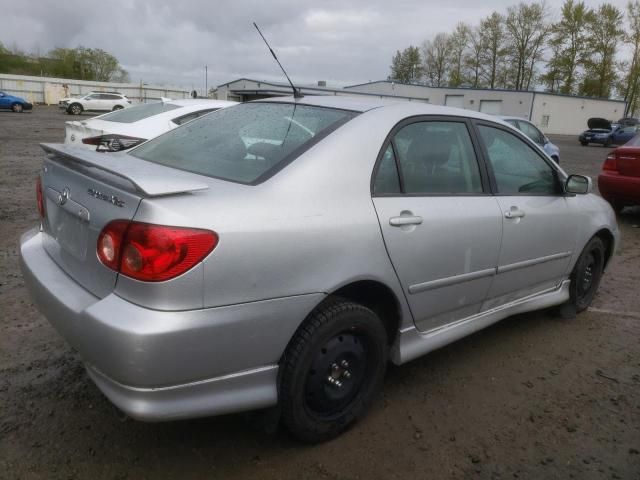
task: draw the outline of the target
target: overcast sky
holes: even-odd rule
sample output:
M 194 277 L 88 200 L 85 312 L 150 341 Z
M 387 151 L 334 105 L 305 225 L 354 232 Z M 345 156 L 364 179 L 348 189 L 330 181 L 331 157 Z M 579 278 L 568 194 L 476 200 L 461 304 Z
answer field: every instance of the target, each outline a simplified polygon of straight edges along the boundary
M 177 0 L 102 0 L 0 0 L 1 16 L 0 41 L 6 46 L 43 54 L 55 47 L 87 47 L 104 49 L 115 56 L 129 73 L 132 80 L 204 89 L 204 66 L 208 64 L 208 85 L 213 86 L 241 77 L 283 81 L 283 76 L 251 24 L 256 21 L 295 83 L 307 84 L 326 79 L 330 87 L 386 79 L 393 54 L 411 44 L 416 45 L 442 31 L 451 31 L 460 20 L 474 25 L 494 10 L 504 12 L 512 2 L 496 0 L 364 0 L 313 0 L 247 0 Z M 557 18 L 562 0 L 547 0 L 552 12 Z M 621 0 L 612 0 L 621 10 L 626 3 Z M 587 5 L 596 6 L 601 2 L 586 0 Z

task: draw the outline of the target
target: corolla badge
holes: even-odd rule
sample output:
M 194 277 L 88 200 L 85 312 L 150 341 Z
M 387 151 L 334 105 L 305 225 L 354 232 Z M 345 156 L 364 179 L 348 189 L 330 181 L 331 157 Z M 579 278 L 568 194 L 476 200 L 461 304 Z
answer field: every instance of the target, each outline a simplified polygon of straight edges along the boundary
M 124 207 L 125 203 L 124 201 L 119 199 L 116 195 L 109 195 L 91 188 L 87 190 L 88 195 L 93 197 L 110 203 L 118 207 Z
M 70 196 L 70 192 L 69 188 L 65 187 L 61 193 L 59 193 L 57 200 L 58 205 L 62 206 L 66 203 Z

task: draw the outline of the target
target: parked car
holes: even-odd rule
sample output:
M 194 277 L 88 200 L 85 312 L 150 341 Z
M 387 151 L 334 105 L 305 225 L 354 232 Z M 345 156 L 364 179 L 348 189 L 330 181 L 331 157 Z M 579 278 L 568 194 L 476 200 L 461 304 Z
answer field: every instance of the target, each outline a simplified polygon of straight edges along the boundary
M 125 95 L 115 92 L 91 92 L 79 98 L 64 98 L 59 101 L 59 107 L 69 114 L 78 115 L 86 111 L 90 112 L 107 111 L 111 111 L 126 108 L 130 106 L 131 102 Z
M 636 118 L 632 117 L 625 117 L 620 119 L 617 123 L 624 126 L 636 126 L 640 125 L 640 121 Z
M 560 151 L 559 147 L 552 143 L 550 141 L 534 124 L 523 118 L 507 116 L 499 116 L 503 120 L 521 131 L 543 149 L 546 154 L 553 159 L 556 163 L 560 163 Z
M 19 113 L 33 109 L 33 105 L 24 99 L 23 98 L 11 95 L 4 92 L 0 92 L 0 109 L 9 109 L 14 112 Z
M 66 121 L 65 143 L 83 145 L 90 149 L 105 152 L 113 152 L 125 150 L 201 116 L 216 110 L 237 104 L 237 102 L 201 99 L 171 100 L 138 105 L 108 113 L 91 119 L 80 121 Z
M 589 118 L 588 123 L 589 129 L 580 134 L 579 141 L 584 147 L 590 143 L 596 143 L 608 147 L 612 145 L 620 145 L 625 143 L 635 136 L 637 130 L 637 126 L 626 126 L 621 124 L 614 128 L 609 120 L 598 118 Z
M 635 137 L 624 145 L 617 148 L 608 155 L 602 167 L 602 171 L 598 177 L 598 186 L 600 193 L 612 206 L 615 211 L 619 212 L 626 206 L 640 205 L 640 136 L 636 135 Z
M 411 102 L 390 103 L 377 99 L 320 96 L 256 101 L 215 111 L 125 152 L 105 155 L 68 145 L 42 145 L 47 153 L 36 183 L 41 225 L 23 235 L 19 251 L 25 282 L 42 312 L 83 358 L 90 376 L 110 400 L 132 417 L 145 420 L 168 420 L 279 406 L 282 423 L 299 439 L 312 442 L 333 438 L 363 416 L 381 386 L 388 361 L 400 365 L 514 314 L 558 305 L 566 315 L 587 309 L 620 236 L 614 212 L 602 198 L 591 194 L 590 178 L 567 174 L 524 135 L 499 119 L 478 112 Z

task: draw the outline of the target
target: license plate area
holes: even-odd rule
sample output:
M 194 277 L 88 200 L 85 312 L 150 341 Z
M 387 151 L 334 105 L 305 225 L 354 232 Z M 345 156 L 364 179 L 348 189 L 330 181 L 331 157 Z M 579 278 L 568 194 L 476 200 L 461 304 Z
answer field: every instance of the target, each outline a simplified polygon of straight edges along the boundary
M 59 192 L 50 187 L 47 187 L 45 196 L 46 200 L 46 204 L 45 208 L 47 219 L 45 223 L 45 228 L 48 234 L 56 241 L 60 248 L 78 260 L 85 260 L 87 253 L 87 248 L 90 222 L 90 215 L 88 210 L 83 206 L 68 197 L 68 192 Z

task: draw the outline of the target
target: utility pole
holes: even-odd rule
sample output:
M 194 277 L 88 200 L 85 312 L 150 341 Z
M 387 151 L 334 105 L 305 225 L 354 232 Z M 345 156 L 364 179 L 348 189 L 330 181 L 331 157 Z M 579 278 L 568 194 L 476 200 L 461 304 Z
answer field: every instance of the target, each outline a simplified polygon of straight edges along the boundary
M 205 98 L 208 98 L 208 67 L 209 66 L 205 65 Z

